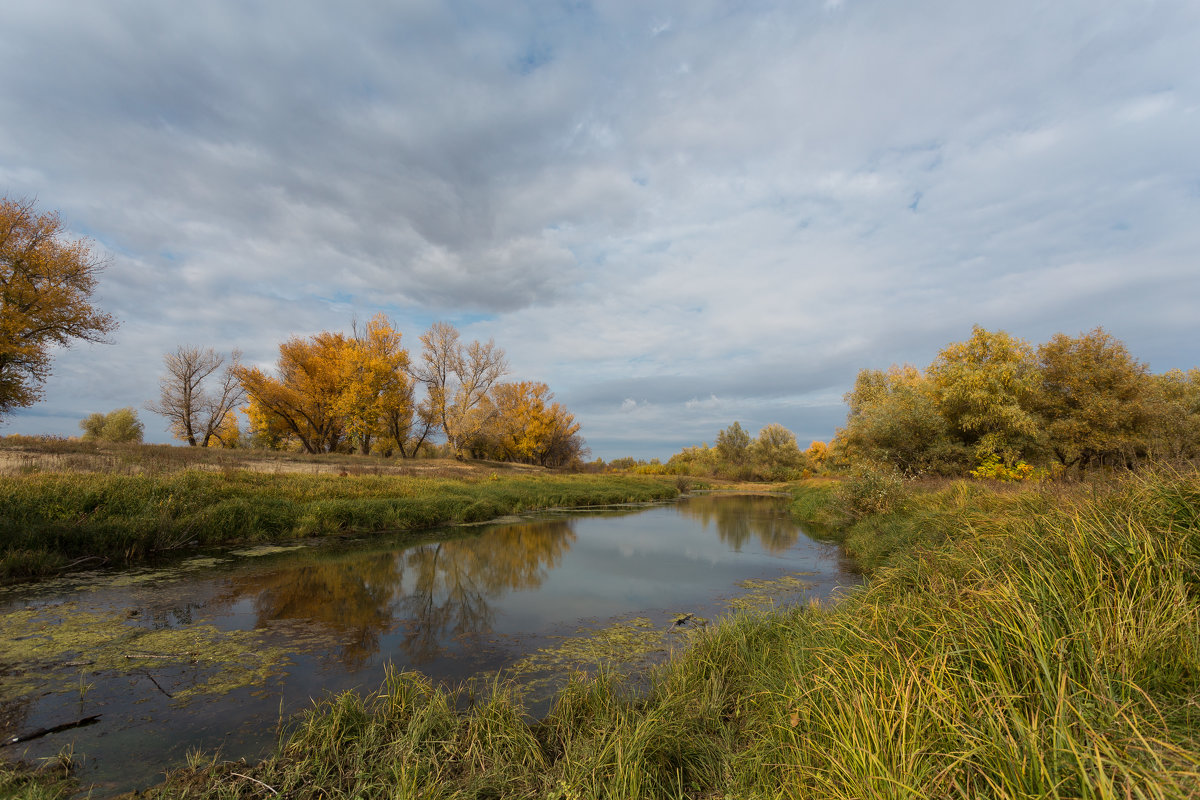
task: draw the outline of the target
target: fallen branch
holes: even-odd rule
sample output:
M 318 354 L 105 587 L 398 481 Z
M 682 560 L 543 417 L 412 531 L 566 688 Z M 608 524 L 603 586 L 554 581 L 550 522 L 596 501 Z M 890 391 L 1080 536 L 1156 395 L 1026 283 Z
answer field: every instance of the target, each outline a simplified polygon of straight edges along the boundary
M 99 720 L 101 715 L 97 714 L 48 728 L 41 729 L 25 734 L 9 738 L 0 743 L 0 747 L 2 747 L 33 740 L 52 734 L 93 724 Z

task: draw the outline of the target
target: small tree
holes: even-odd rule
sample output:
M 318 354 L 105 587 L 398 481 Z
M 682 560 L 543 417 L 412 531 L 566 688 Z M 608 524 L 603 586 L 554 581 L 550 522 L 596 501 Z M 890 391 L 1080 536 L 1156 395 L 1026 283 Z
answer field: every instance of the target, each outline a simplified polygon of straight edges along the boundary
M 82 439 L 86 441 L 96 441 L 120 443 L 142 443 L 144 428 L 135 411 L 131 406 L 112 411 L 107 414 L 93 413 L 79 423 L 80 427 L 84 432 Z
M 732 425 L 718 433 L 715 446 L 720 462 L 729 465 L 739 465 L 746 464 L 749 460 L 751 439 L 749 435 L 736 420 Z
M 480 412 L 492 387 L 509 370 L 504 351 L 490 340 L 486 343 L 474 341 L 465 346 L 460 340 L 460 334 L 451 324 L 436 321 L 421 338 L 423 344 L 422 363 L 415 372 L 415 378 L 425 384 L 427 392 L 426 413 L 440 425 L 450 448 L 456 458 L 463 459 L 467 449 L 489 420 L 489 415 Z
M 792 470 L 797 470 L 803 466 L 805 458 L 799 448 L 793 433 L 785 427 L 777 423 L 773 423 L 761 429 L 757 438 L 750 446 L 750 452 L 754 461 L 765 474 L 775 479 L 786 478 Z
M 163 359 L 168 372 L 160 381 L 160 398 L 158 402 L 146 403 L 146 409 L 168 418 L 175 437 L 187 442 L 189 446 L 210 446 L 214 437 L 222 438 L 219 434 L 236 405 L 244 399 L 244 392 L 235 375 L 241 354 L 235 349 L 228 365 L 218 374 L 226 359 L 212 349 L 193 346 L 179 346 L 175 352 L 166 354 Z

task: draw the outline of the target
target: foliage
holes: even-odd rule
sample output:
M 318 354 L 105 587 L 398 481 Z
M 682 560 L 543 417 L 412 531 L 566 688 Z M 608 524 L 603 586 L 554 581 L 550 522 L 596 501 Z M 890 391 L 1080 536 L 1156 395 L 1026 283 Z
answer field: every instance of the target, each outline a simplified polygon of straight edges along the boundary
M 990 332 L 976 325 L 969 340 L 945 346 L 928 370 L 938 409 L 954 431 L 974 448 L 976 456 L 981 459 L 993 454 L 1009 462 L 1026 449 L 1035 438 L 1039 428 L 1038 420 L 1032 408 L 1039 377 L 1033 351 L 1029 344 L 1002 331 Z
M 750 450 L 751 438 L 737 421 L 717 434 L 715 449 L 719 460 L 723 463 L 736 466 L 746 464 L 750 459 Z
M 571 464 L 579 460 L 585 451 L 579 423 L 561 404 L 553 401 L 554 395 L 545 383 L 523 381 L 495 385 L 485 404 L 487 421 L 482 426 L 471 449 L 487 458 L 557 467 Z
M 345 420 L 338 414 L 337 404 L 345 388 L 345 356 L 350 348 L 346 338 L 342 333 L 321 332 L 308 339 L 294 337 L 281 344 L 277 370 L 279 378 L 271 377 L 258 368 L 235 367 L 234 372 L 244 388 L 249 400 L 247 414 L 255 431 L 262 431 L 273 437 L 295 437 L 308 453 L 334 452 L 345 433 Z
M 695 477 L 716 477 L 734 480 L 787 481 L 799 479 L 805 470 L 813 464 L 806 452 L 799 450 L 794 433 L 776 422 L 763 427 L 753 440 L 737 421 L 726 429 L 717 433 L 717 446 L 711 447 L 706 443 L 697 446 L 684 448 L 670 458 L 658 474 L 674 474 Z
M 1077 464 L 1083 467 L 1108 461 L 1124 464 L 1132 462 L 1142 445 L 1142 432 L 1146 430 L 1151 413 L 1148 368 L 1133 360 L 1123 344 L 1099 328 L 1074 338 L 1059 333 L 1037 349 L 1041 378 L 1036 407 L 1041 416 L 1050 448 L 1065 468 Z
M 887 464 L 906 475 L 943 474 L 960 471 L 968 458 L 968 451 L 954 435 L 938 404 L 936 386 L 919 370 L 911 366 L 893 367 L 886 371 L 863 370 L 857 375 L 854 389 L 844 397 L 849 409 L 845 427 L 837 433 L 839 455 L 852 461 Z
M 996 454 L 991 454 L 982 461 L 979 466 L 970 471 L 971 476 L 980 479 L 990 479 L 1004 481 L 1026 481 L 1036 476 L 1036 469 L 1031 465 L 1022 461 L 1007 466 Z
M 420 442 L 410 443 L 410 436 L 414 431 L 414 381 L 409 375 L 409 355 L 401 344 L 401 333 L 395 330 L 385 315 L 379 314 L 367 323 L 363 331 L 346 342 L 342 358 L 342 388 L 335 402 L 335 410 L 342 419 L 346 435 L 357 444 L 360 453 L 370 454 L 373 439 L 388 437 L 403 456 L 420 447 Z
M 888 514 L 901 509 L 908 495 L 907 488 L 901 473 L 886 466 L 859 466 L 854 469 L 846 479 L 838 483 L 834 493 L 846 521 L 853 522 L 867 516 Z
M 859 371 L 853 391 L 846 395 L 849 412 L 830 449 L 840 466 L 868 463 L 889 464 L 907 476 L 972 474 L 1006 480 L 1028 477 L 1038 468 L 1061 475 L 1067 468 L 1079 472 L 1099 467 L 1131 468 L 1152 459 L 1190 460 L 1200 458 L 1200 370 L 1151 375 L 1145 365 L 1134 360 L 1121 342 L 1099 328 L 1075 337 L 1058 334 L 1035 351 L 1025 342 L 1002 331 L 990 332 L 976 326 L 970 339 L 946 346 L 926 371 L 909 366 Z
M 80 421 L 79 425 L 83 432 L 83 441 L 91 441 L 121 443 L 140 443 L 143 439 L 144 427 L 133 408 L 128 407 L 114 410 L 106 414 L 97 412 Z
M 103 263 L 93 255 L 88 241 L 65 239 L 63 225 L 57 213 L 38 214 L 31 203 L 0 198 L 0 417 L 17 408 L 30 406 L 42 396 L 41 388 L 49 374 L 52 349 L 68 345 L 75 340 L 102 342 L 117 326 L 115 319 L 90 305 L 91 296 Z
M 1200 458 L 1200 369 L 1194 368 L 1185 372 L 1177 369 L 1163 374 L 1150 376 L 1153 403 L 1146 448 L 1152 457 L 1171 461 L 1192 460 Z

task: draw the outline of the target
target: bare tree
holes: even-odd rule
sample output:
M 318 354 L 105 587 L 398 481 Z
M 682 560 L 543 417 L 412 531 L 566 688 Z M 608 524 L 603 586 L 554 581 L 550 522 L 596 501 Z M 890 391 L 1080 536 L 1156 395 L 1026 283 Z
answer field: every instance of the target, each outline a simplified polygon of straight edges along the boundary
M 436 321 L 421 338 L 424 347 L 421 363 L 414 376 L 425 384 L 427 391 L 427 407 L 440 426 L 456 458 L 462 459 L 466 446 L 487 421 L 483 401 L 493 384 L 509 370 L 503 350 L 490 340 L 485 344 L 475 340 L 465 346 L 460 340 L 460 334 L 451 324 Z
M 236 405 L 244 399 L 245 393 L 235 374 L 242 354 L 237 350 L 233 350 L 229 363 L 221 370 L 226 358 L 212 349 L 181 345 L 175 352 L 166 354 L 163 361 L 168 372 L 160 379 L 160 400 L 156 403 L 146 403 L 146 409 L 165 417 L 170 421 L 174 435 L 192 446 L 207 446 L 213 438 L 220 440 L 219 430 Z

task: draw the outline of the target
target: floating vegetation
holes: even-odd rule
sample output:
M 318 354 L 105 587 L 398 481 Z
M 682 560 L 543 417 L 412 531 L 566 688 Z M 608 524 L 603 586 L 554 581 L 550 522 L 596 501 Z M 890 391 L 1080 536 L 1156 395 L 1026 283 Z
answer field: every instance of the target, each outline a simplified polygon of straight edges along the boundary
M 153 629 L 136 620 L 136 612 L 97 612 L 80 610 L 75 602 L 12 610 L 0 617 L 0 642 L 4 643 L 0 664 L 0 701 L 38 692 L 64 692 L 80 686 L 82 669 L 91 674 L 140 674 L 152 671 L 156 687 L 174 701 L 180 704 L 196 697 L 222 694 L 239 688 L 264 684 L 270 676 L 281 671 L 288 658 L 286 650 L 268 645 L 252 631 L 224 631 L 207 624 Z
M 580 627 L 575 635 L 559 637 L 561 643 L 536 650 L 509 667 L 509 673 L 519 681 L 523 691 L 532 696 L 544 695 L 560 686 L 570 674 L 595 674 L 598 670 L 625 674 L 665 659 L 677 635 L 688 636 L 703 620 L 697 616 L 674 615 L 673 620 L 687 618 L 687 628 L 670 620 L 664 624 L 656 624 L 647 617 L 619 619 L 601 627 L 589 626 Z
M 750 579 L 741 581 L 736 584 L 747 592 L 727 601 L 729 609 L 740 611 L 764 611 L 780 605 L 793 603 L 801 599 L 813 586 L 812 582 L 801 580 L 806 576 L 812 576 L 812 572 L 795 572 L 773 579 Z

